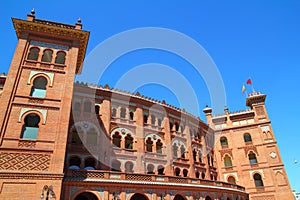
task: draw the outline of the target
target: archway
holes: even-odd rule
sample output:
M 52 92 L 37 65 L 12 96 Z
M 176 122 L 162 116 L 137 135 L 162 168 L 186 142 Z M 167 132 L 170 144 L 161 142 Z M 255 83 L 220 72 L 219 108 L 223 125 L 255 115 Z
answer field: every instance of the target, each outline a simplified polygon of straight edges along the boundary
M 174 199 L 175 200 L 185 200 L 185 198 L 180 195 L 177 194 Z
M 85 192 L 78 194 L 75 198 L 74 200 L 98 200 L 98 198 L 92 193 L 88 192 Z
M 133 195 L 130 199 L 131 200 L 148 200 L 144 195 L 137 193 Z

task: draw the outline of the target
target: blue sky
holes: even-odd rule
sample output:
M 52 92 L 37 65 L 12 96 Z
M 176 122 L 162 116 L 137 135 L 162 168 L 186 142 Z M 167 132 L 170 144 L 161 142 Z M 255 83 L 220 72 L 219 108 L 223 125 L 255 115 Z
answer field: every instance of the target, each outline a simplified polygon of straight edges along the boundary
M 0 38 L 0 72 L 7 72 L 13 55 L 17 40 L 10 17 L 25 19 L 31 9 L 35 8 L 37 18 L 66 23 L 75 24 L 78 18 L 82 19 L 84 29 L 91 32 L 88 48 L 87 55 L 100 43 L 111 36 L 130 29 L 146 27 L 161 27 L 171 29 L 182 33 L 192 38 L 203 46 L 218 67 L 224 83 L 229 111 L 245 110 L 245 96 L 241 94 L 241 85 L 251 76 L 255 89 L 267 94 L 266 106 L 268 111 L 292 188 L 300 191 L 299 177 L 300 163 L 294 164 L 295 159 L 300 160 L 300 151 L 298 127 L 300 109 L 298 105 L 300 99 L 298 85 L 300 70 L 300 2 L 296 0 L 285 1 L 255 0 L 242 2 L 238 1 L 144 1 L 85 1 L 59 1 L 55 0 L 49 1 L 12 1 L 1 1 L 0 12 L 1 27 Z M 145 49 L 140 51 L 135 51 L 122 56 L 114 62 L 109 67 L 100 83 L 114 85 L 124 73 L 136 66 L 147 63 L 160 63 L 172 67 L 189 80 L 196 93 L 200 110 L 207 104 L 211 103 L 208 90 L 201 76 L 197 75 L 190 64 L 185 60 L 171 53 L 153 49 Z M 161 100 L 165 99 L 168 103 L 180 106 L 175 93 L 157 84 L 148 84 L 138 89 L 141 93 Z M 191 113 L 198 113 L 193 110 L 187 109 Z M 202 113 L 200 118 L 204 119 Z

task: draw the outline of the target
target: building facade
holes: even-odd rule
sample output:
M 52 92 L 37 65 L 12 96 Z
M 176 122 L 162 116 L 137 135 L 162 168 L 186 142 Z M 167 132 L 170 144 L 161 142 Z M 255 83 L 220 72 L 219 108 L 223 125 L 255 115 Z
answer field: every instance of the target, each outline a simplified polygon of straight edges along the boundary
M 81 71 L 89 36 L 89 32 L 83 30 L 80 20 L 74 25 L 69 25 L 36 19 L 33 11 L 26 20 L 12 19 L 18 38 L 18 44 L 8 74 L 0 76 L 0 190 L 0 199 L 33 199 L 108 200 L 112 199 L 131 200 L 163 199 L 168 200 L 238 200 L 255 199 L 289 199 L 292 193 L 280 156 L 264 104 L 265 95 L 257 94 L 247 98 L 247 105 L 251 107 L 250 111 L 230 114 L 226 108 L 226 114 L 221 116 L 212 116 L 212 109 L 204 108 L 208 124 L 183 110 L 159 101 L 136 94 L 113 89 L 108 86 L 95 86 L 82 83 L 74 83 L 74 76 Z M 241 142 L 238 136 L 244 138 L 245 142 Z

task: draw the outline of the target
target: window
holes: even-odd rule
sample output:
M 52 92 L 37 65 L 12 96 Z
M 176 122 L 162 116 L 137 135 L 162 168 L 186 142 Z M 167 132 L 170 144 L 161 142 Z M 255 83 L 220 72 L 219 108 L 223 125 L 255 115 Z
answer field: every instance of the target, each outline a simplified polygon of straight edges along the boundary
M 262 179 L 260 174 L 256 173 L 255 175 L 254 173 L 253 179 L 254 177 L 255 186 L 258 187 L 263 187 L 264 186 L 263 183 Z
M 122 118 L 126 118 L 126 108 L 121 108 L 120 117 Z
M 160 118 L 158 118 L 158 126 L 161 127 L 162 123 L 162 119 Z
M 133 120 L 134 118 L 134 112 L 132 110 L 129 114 L 130 118 L 130 120 Z
M 205 179 L 205 173 L 203 171 L 201 174 L 201 178 L 204 179 Z
M 158 139 L 158 141 L 156 143 L 156 152 L 160 154 L 162 154 L 162 149 L 163 145 L 160 139 Z
M 97 133 L 95 129 L 93 128 L 91 128 L 87 133 L 86 141 L 87 145 L 97 145 Z
M 75 102 L 74 109 L 76 111 L 81 111 L 81 103 L 79 102 Z
M 151 115 L 151 124 L 154 125 L 155 125 L 156 117 L 153 115 Z
M 22 129 L 20 138 L 25 139 L 37 139 L 38 132 L 39 128 L 40 117 L 38 115 L 34 114 L 29 114 L 25 117 L 24 122 L 24 124 Z
M 196 178 L 200 178 L 200 173 L 197 171 L 196 170 L 195 176 Z
M 244 141 L 247 142 L 252 142 L 252 138 L 250 134 L 246 133 L 245 135 L 244 133 Z
M 56 54 L 55 63 L 58 64 L 65 64 L 65 61 L 66 53 L 62 51 L 61 51 Z
M 121 146 L 121 137 L 119 133 L 120 132 L 116 132 L 113 136 L 113 143 L 115 146 L 120 148 Z
M 179 130 L 179 125 L 176 121 L 175 126 L 177 133 Z
M 42 58 L 42 62 L 52 62 L 52 57 L 53 51 L 48 49 L 44 51 Z
M 125 138 L 125 148 L 128 149 L 133 149 L 133 136 L 132 138 L 130 134 L 128 134 Z
M 112 117 L 116 117 L 117 110 L 115 109 L 117 108 L 113 108 L 112 111 Z
M 122 170 L 120 168 L 121 164 L 118 160 L 114 160 L 112 163 L 112 171 L 116 171 L 120 172 Z
M 183 171 L 183 176 L 186 177 L 188 176 L 188 171 L 189 170 L 185 169 Z
M 202 152 L 200 151 L 198 152 L 199 158 L 199 162 L 202 163 Z
M 133 172 L 133 163 L 131 162 L 126 162 L 125 165 L 125 172 Z
M 251 151 L 252 152 L 249 152 L 248 156 L 251 166 L 253 164 L 257 164 L 257 159 L 255 154 Z
M 173 147 L 173 156 L 177 158 L 178 156 L 178 148 L 176 144 L 174 144 Z
M 147 124 L 148 119 L 148 115 L 144 115 L 144 124 Z
M 99 115 L 100 113 L 100 106 L 99 105 L 95 105 L 95 114 Z
M 195 163 L 197 160 L 197 153 L 195 148 L 193 151 L 193 159 Z
M 78 169 L 76 170 L 80 169 L 80 167 L 81 161 L 79 157 L 75 156 L 74 156 L 70 158 L 69 161 L 69 169 Z
M 82 142 L 79 134 L 81 133 L 81 128 L 78 128 L 78 130 L 74 129 L 72 132 L 72 139 L 71 143 L 74 144 L 79 144 L 77 145 L 82 144 Z
M 151 152 L 154 150 L 152 149 L 153 143 L 150 137 L 148 137 L 146 141 L 146 150 L 147 152 Z
M 95 170 L 95 163 L 96 163 L 94 158 L 87 158 L 85 161 L 85 168 L 83 169 L 88 170 Z
M 224 160 L 224 164 L 226 168 L 232 167 L 232 162 L 231 158 L 227 155 L 225 155 Z
M 174 130 L 173 129 L 173 123 L 171 122 L 169 122 L 170 131 Z
M 84 112 L 91 112 L 91 102 L 87 101 L 85 102 L 84 103 Z
M 164 170 L 165 168 L 164 167 L 160 165 L 159 167 L 158 165 L 158 174 L 160 175 L 164 175 Z
M 32 48 L 31 48 L 27 58 L 28 60 L 32 60 L 37 61 L 38 59 L 40 49 L 35 47 L 34 47 Z
M 227 180 L 228 183 L 232 184 L 236 184 L 236 181 L 234 177 L 233 176 L 229 176 Z
M 35 78 L 33 82 L 33 85 L 31 89 L 30 96 L 35 97 L 41 98 L 45 98 L 46 94 L 46 90 L 47 80 L 45 77 L 40 76 L 40 77 Z
M 185 156 L 185 147 L 182 145 L 180 148 L 181 158 L 183 158 L 184 160 Z
M 226 137 L 221 137 L 220 140 L 221 146 L 224 147 L 228 146 L 228 142 Z
M 180 176 L 180 170 L 181 169 L 177 168 L 175 170 L 175 176 Z
M 207 159 L 209 167 L 211 165 L 210 160 L 211 162 L 210 155 L 207 155 Z
M 147 174 L 154 174 L 154 166 L 151 164 L 150 163 L 147 167 Z

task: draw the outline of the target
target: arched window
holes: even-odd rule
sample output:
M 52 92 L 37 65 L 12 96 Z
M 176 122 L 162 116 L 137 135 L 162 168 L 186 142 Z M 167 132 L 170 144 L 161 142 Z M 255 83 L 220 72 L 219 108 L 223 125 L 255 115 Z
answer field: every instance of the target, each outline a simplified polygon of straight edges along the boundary
M 130 120 L 133 120 L 134 118 L 134 112 L 132 111 L 130 111 L 129 116 L 130 116 Z
M 211 162 L 210 155 L 207 155 L 207 159 L 209 167 L 211 164 Z
M 224 160 L 224 164 L 226 168 L 228 167 L 232 167 L 232 162 L 231 158 L 227 155 L 225 155 Z
M 173 155 L 176 159 L 178 156 L 178 148 L 176 144 L 174 144 L 173 147 Z
M 208 196 L 204 199 L 207 200 L 213 200 Z
M 69 169 L 78 169 L 76 170 L 80 169 L 80 167 L 81 161 L 79 157 L 75 156 L 74 156 L 70 158 L 69 161 Z
M 199 151 L 198 153 L 199 157 L 198 155 L 199 159 L 199 162 L 202 163 L 202 156 L 203 156 L 201 151 Z
M 34 48 L 31 48 L 27 58 L 28 60 L 32 60 L 37 61 L 38 59 L 40 49 L 36 47 L 32 47 Z
M 113 143 L 115 146 L 120 148 L 121 146 L 121 137 L 119 133 L 120 132 L 116 132 L 113 136 Z
M 122 170 L 120 168 L 121 164 L 118 160 L 114 160 L 112 163 L 112 171 L 116 171 L 120 172 Z
M 186 177 L 188 176 L 188 171 L 189 170 L 185 169 L 183 171 L 183 176 Z
M 133 138 L 129 133 L 125 138 L 125 148 L 128 149 L 133 149 Z
M 177 133 L 179 130 L 179 123 L 177 122 L 175 122 L 175 126 Z
M 56 54 L 55 63 L 58 64 L 65 64 L 65 61 L 66 53 L 62 51 L 61 51 Z
M 153 147 L 153 142 L 149 136 L 146 141 L 146 151 L 149 152 L 153 152 L 152 145 Z
M 200 178 L 200 174 L 199 171 L 195 171 L 197 172 L 195 174 L 196 178 Z
M 158 141 L 156 143 L 156 153 L 162 154 L 162 149 L 163 145 L 160 139 L 158 139 Z
M 87 133 L 86 141 L 87 145 L 93 145 L 91 146 L 97 145 L 97 131 L 93 128 L 91 128 Z
M 201 174 L 201 178 L 204 179 L 205 179 L 205 173 L 203 171 Z
M 185 147 L 182 145 L 180 148 L 181 158 L 183 158 L 184 160 L 185 156 Z
M 125 165 L 125 172 L 133 172 L 133 166 L 134 166 L 132 162 L 126 162 Z
M 263 183 L 262 179 L 260 174 L 256 173 L 255 173 L 253 177 L 254 178 L 255 186 L 258 187 L 263 187 L 264 186 Z
M 147 167 L 147 174 L 154 174 L 154 166 L 151 164 L 150 163 Z
M 117 110 L 115 109 L 117 108 L 113 108 L 112 111 L 112 117 L 116 117 Z
M 165 168 L 164 167 L 160 165 L 159 167 L 158 165 L 158 174 L 160 175 L 164 175 L 164 172 Z
M 85 103 L 84 101 L 84 112 L 91 112 L 91 102 L 90 101 L 86 101 Z
M 87 170 L 95 170 L 95 164 L 96 162 L 94 158 L 87 158 L 85 161 L 85 165 L 84 169 Z
M 247 142 L 252 142 L 252 138 L 250 134 L 249 133 L 245 133 L 247 134 L 244 134 L 244 141 Z
M 170 131 L 174 130 L 173 129 L 173 123 L 171 122 L 169 122 Z
M 154 125 L 155 125 L 155 123 L 156 117 L 153 115 L 151 115 L 151 124 Z
M 126 118 L 126 108 L 123 108 L 122 106 L 120 113 L 120 117 L 122 118 Z
M 82 133 L 81 130 L 81 128 L 79 127 L 75 129 L 72 131 L 72 139 L 71 143 L 74 144 L 79 144 L 77 145 L 82 144 L 82 142 L 79 134 Z
M 147 124 L 148 120 L 148 115 L 144 115 L 144 124 Z
M 33 82 L 33 85 L 31 89 L 30 96 L 34 97 L 45 98 L 46 94 L 46 90 L 47 80 L 45 77 L 40 76 L 36 78 L 35 78 Z
M 22 129 L 20 138 L 25 139 L 37 139 L 38 132 L 39 128 L 40 117 L 36 114 L 28 114 L 25 118 L 24 120 L 24 124 Z
M 221 146 L 224 147 L 228 146 L 228 141 L 226 137 L 221 137 L 220 140 Z
M 99 105 L 95 105 L 95 114 L 99 115 L 100 113 L 100 106 Z
M 52 57 L 53 51 L 48 49 L 44 51 L 43 54 L 42 58 L 42 62 L 52 62 Z
M 253 164 L 257 164 L 257 159 L 255 154 L 251 151 L 252 152 L 249 152 L 248 156 L 251 166 Z
M 178 168 L 176 168 L 175 171 L 175 176 L 180 176 L 180 171 L 182 171 Z
M 160 118 L 158 118 L 158 126 L 161 127 L 162 123 L 162 119 Z
M 193 159 L 195 163 L 197 160 L 197 154 L 196 149 L 193 149 Z
M 227 179 L 227 182 L 232 184 L 236 184 L 236 181 L 234 177 L 233 176 L 229 176 Z

